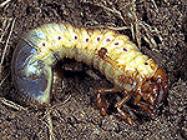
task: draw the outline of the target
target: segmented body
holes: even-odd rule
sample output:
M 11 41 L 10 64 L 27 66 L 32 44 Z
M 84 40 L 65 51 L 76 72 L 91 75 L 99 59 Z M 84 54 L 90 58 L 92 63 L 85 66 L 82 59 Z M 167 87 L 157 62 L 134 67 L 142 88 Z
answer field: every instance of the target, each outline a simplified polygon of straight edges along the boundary
M 12 63 L 12 73 L 14 82 L 18 90 L 25 96 L 34 99 L 41 103 L 49 103 L 49 96 L 52 78 L 52 66 L 56 64 L 56 62 L 65 58 L 70 58 L 87 64 L 88 65 L 92 65 L 104 75 L 105 75 L 108 80 L 113 83 L 116 88 L 126 94 L 131 94 L 134 98 L 137 105 L 143 97 L 144 102 L 151 106 L 161 102 L 165 98 L 167 86 L 167 80 L 165 72 L 156 64 L 154 60 L 141 53 L 135 44 L 130 41 L 128 37 L 108 29 L 88 29 L 75 27 L 69 24 L 47 24 L 33 30 L 28 33 L 24 39 L 18 46 L 15 51 Z M 22 53 L 26 53 L 23 57 L 18 55 Z M 33 86 L 36 90 L 32 90 Z
M 50 25 L 45 25 L 32 31 L 26 39 L 35 44 L 35 46 L 39 53 L 37 54 L 36 59 L 48 61 L 54 57 L 50 55 L 56 54 L 61 60 L 65 57 L 69 58 L 73 58 L 78 61 L 80 61 L 93 66 L 104 74 L 108 80 L 114 83 L 114 85 L 118 86 L 128 91 L 135 90 L 137 89 L 138 84 L 141 84 L 141 82 L 153 76 L 158 67 L 156 63 L 152 59 L 147 56 L 142 54 L 138 49 L 135 44 L 131 42 L 127 36 L 118 34 L 111 30 L 87 30 L 84 28 L 78 28 L 74 27 L 69 24 L 48 24 Z

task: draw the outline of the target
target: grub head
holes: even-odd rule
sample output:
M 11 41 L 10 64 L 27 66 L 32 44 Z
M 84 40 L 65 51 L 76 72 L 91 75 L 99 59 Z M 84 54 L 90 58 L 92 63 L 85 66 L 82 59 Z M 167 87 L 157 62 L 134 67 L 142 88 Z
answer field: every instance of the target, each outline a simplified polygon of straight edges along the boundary
M 142 94 L 141 94 L 143 99 L 145 103 L 149 105 L 150 109 L 154 112 L 155 110 L 156 112 L 158 108 L 163 105 L 166 100 L 168 91 L 168 79 L 166 73 L 162 68 L 158 68 L 152 77 L 143 83 L 141 90 Z

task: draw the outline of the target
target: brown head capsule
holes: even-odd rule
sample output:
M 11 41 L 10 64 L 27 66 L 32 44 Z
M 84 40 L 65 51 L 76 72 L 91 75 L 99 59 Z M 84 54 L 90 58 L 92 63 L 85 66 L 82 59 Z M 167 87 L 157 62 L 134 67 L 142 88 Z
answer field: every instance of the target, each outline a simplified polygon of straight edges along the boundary
M 167 83 L 167 77 L 165 72 L 162 68 L 158 68 L 152 77 L 144 82 L 142 85 L 141 90 L 141 95 L 144 101 L 147 105 L 151 111 L 152 114 L 155 114 L 158 108 L 163 105 L 163 104 L 166 99 L 168 90 Z

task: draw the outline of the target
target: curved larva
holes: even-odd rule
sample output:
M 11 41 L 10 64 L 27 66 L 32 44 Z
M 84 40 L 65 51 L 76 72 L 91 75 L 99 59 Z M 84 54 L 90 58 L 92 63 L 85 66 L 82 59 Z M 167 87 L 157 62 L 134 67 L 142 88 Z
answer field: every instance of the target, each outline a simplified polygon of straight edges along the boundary
M 156 105 L 160 104 L 164 99 L 167 92 L 167 80 L 165 72 L 156 64 L 154 60 L 141 53 L 135 44 L 131 42 L 127 36 L 119 34 L 114 31 L 106 29 L 93 29 L 95 30 L 75 27 L 69 24 L 52 24 L 44 25 L 29 32 L 16 49 L 13 57 L 12 66 L 12 74 L 15 85 L 22 96 L 43 104 L 44 103 L 49 103 L 50 91 L 52 80 L 52 66 L 56 64 L 56 62 L 65 58 L 70 58 L 87 64 L 88 65 L 92 65 L 102 73 L 107 79 L 113 83 L 115 87 L 119 89 L 124 93 L 132 95 L 135 100 L 141 96 L 141 100 L 147 104 Z

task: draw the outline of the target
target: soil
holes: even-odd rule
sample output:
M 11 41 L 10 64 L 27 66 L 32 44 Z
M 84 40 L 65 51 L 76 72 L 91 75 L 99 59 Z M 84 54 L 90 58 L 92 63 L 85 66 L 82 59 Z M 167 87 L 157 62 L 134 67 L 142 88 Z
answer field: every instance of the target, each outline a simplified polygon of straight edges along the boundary
M 105 0 L 101 1 L 97 0 L 63 0 L 55 0 L 51 1 L 45 0 L 35 0 L 31 1 L 23 0 L 14 0 L 6 1 L 0 0 L 0 57 L 1 55 L 0 71 L 0 139 L 4 140 L 9 139 L 67 139 L 134 139 L 138 140 L 147 139 L 162 139 L 166 140 L 179 139 L 187 139 L 187 45 L 187 4 L 186 0 L 169 0 L 157 1 L 151 0 L 145 1 L 137 0 L 134 4 L 129 0 Z M 39 109 L 34 109 L 18 102 L 15 97 L 16 91 L 11 79 L 10 68 L 10 64 L 13 52 L 18 42 L 23 36 L 23 34 L 40 25 L 51 22 L 60 22 L 65 21 L 74 25 L 87 27 L 104 26 L 111 26 L 115 29 L 118 29 L 120 33 L 128 35 L 133 42 L 141 45 L 141 50 L 146 54 L 156 59 L 166 70 L 169 78 L 169 93 L 167 105 L 164 106 L 159 116 L 154 119 L 144 119 L 131 126 L 120 120 L 116 116 L 116 112 L 113 112 L 106 116 L 102 117 L 95 105 L 95 90 L 101 87 L 107 87 L 112 85 L 99 72 L 81 64 L 62 62 L 64 66 L 60 66 L 63 70 L 65 65 L 70 65 L 77 68 L 78 72 L 65 72 L 60 76 L 56 74 L 53 86 L 51 104 L 53 108 Z M 79 72 L 79 67 L 83 68 L 86 72 Z M 133 30 L 129 29 L 125 29 L 125 27 L 132 27 Z M 137 24 L 139 28 L 134 28 Z M 134 29 L 135 38 L 133 35 Z

